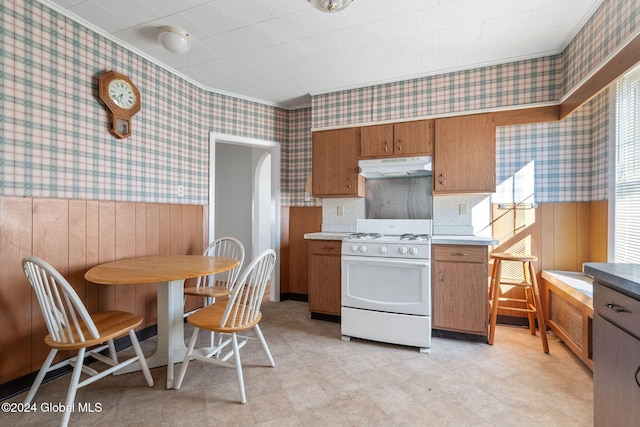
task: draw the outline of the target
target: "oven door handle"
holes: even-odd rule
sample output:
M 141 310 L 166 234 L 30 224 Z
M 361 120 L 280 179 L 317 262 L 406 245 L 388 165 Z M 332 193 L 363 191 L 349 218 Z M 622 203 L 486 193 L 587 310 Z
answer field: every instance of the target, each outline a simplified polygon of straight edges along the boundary
M 342 262 L 356 263 L 369 264 L 373 264 L 378 265 L 382 262 L 390 264 L 400 264 L 408 266 L 426 267 L 430 267 L 430 259 L 422 259 L 418 260 L 403 258 L 372 257 L 345 255 L 341 255 Z

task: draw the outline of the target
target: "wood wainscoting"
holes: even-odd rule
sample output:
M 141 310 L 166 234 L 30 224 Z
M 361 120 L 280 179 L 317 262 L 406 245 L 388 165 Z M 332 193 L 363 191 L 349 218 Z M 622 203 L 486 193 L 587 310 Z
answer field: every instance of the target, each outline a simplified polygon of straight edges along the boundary
M 141 329 L 157 324 L 156 285 L 117 286 L 95 285 L 84 280 L 84 272 L 98 264 L 131 257 L 179 254 L 201 254 L 208 240 L 208 206 L 34 198 L 0 197 L 0 326 L 0 384 L 29 374 L 39 369 L 49 350 L 43 341 L 47 331 L 36 299 L 21 269 L 21 258 L 32 254 L 43 258 L 61 272 L 71 283 L 91 313 L 115 308 L 136 313 L 144 317 Z M 187 303 L 187 310 L 197 308 L 202 302 L 192 298 Z M 63 354 L 58 359 L 68 356 Z
M 496 205 L 492 205 L 492 234 L 501 244 L 492 248 L 490 252 L 523 252 L 538 256 L 538 261 L 534 264 L 537 274 L 538 284 L 542 285 L 541 270 L 582 271 L 582 264 L 586 262 L 607 262 L 608 210 L 608 201 L 593 201 L 590 202 L 540 203 L 537 208 L 525 209 L 519 208 L 501 209 Z M 500 308 L 499 314 L 503 316 L 525 317 L 524 313 Z M 519 297 L 515 293 L 511 296 Z M 519 292 L 520 288 L 513 289 Z
M 288 299 L 308 301 L 308 257 L 307 242 L 304 238 L 304 234 L 321 231 L 322 221 L 322 207 L 281 207 L 281 232 L 280 287 L 280 297 L 284 300 Z

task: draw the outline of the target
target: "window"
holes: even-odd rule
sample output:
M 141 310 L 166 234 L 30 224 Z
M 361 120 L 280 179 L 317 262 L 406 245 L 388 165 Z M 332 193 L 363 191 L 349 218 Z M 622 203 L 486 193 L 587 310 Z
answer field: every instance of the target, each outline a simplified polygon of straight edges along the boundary
M 617 83 L 616 102 L 616 130 L 615 185 L 614 262 L 625 263 L 640 263 L 640 66 L 636 68 L 619 79 Z

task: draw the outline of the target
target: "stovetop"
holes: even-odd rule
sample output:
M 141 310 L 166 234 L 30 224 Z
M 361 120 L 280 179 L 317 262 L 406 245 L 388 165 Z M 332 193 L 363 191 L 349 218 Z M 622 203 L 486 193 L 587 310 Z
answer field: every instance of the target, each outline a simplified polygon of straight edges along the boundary
M 362 242 L 385 243 L 393 244 L 396 243 L 400 244 L 405 243 L 414 243 L 418 244 L 423 242 L 426 243 L 430 243 L 431 239 L 431 234 L 423 234 L 405 233 L 401 235 L 383 235 L 379 233 L 369 233 L 357 232 L 349 235 L 345 240 L 352 242 Z
M 429 259 L 431 248 L 431 220 L 358 220 L 357 226 L 358 230 L 343 240 L 342 249 L 342 255 L 356 256 L 419 259 Z

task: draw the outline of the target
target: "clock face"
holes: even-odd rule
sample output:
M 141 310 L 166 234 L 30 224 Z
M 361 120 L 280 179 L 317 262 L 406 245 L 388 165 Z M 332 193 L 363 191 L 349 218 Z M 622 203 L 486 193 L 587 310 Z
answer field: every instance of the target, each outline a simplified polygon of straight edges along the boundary
M 115 104 L 121 108 L 128 110 L 134 107 L 137 102 L 136 94 L 130 84 L 124 80 L 120 79 L 114 79 L 108 83 L 108 94 Z

